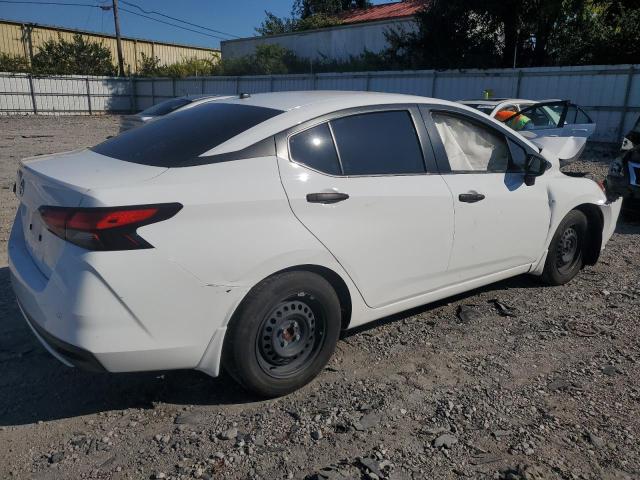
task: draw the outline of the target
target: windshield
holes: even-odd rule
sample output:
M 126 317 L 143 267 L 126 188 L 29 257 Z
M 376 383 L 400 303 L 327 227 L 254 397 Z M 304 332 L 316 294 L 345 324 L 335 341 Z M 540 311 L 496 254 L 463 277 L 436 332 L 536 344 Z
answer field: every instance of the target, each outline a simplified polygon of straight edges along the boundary
M 192 102 L 192 99 L 184 98 L 175 98 L 160 103 L 146 109 L 139 113 L 140 116 L 162 116 L 174 111 Z
M 94 152 L 120 160 L 146 165 L 171 168 L 196 165 L 207 163 L 200 155 L 245 131 L 283 112 L 280 110 L 247 105 L 212 102 L 177 112 L 135 129 L 129 130 L 90 149 Z

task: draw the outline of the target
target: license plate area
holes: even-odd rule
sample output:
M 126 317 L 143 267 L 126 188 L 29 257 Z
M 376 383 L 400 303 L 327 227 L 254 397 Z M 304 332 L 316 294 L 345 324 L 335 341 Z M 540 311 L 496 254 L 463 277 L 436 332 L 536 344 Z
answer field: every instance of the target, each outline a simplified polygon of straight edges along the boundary
M 43 223 L 38 211 L 24 207 L 26 211 L 23 221 L 23 228 L 24 234 L 28 248 L 32 254 L 36 259 L 41 261 L 43 248 L 42 244 L 43 240 Z

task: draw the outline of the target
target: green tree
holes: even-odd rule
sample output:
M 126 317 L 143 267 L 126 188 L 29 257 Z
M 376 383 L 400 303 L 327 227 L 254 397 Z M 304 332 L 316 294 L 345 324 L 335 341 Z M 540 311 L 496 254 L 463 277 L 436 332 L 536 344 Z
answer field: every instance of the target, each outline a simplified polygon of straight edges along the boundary
M 17 56 L 11 55 L 4 53 L 0 53 L 0 72 L 29 72 L 31 68 L 28 62 L 25 57 L 21 56 Z
M 346 11 L 358 8 L 363 8 L 371 6 L 371 0 L 295 0 L 292 9 L 291 17 L 279 17 L 269 11 L 265 11 L 265 18 L 259 27 L 255 29 L 257 33 L 264 36 L 280 34 L 313 29 L 323 28 L 340 24 L 339 14 Z
M 640 3 L 633 0 L 617 0 L 613 1 L 597 0 L 567 0 L 565 7 L 571 14 L 565 13 L 562 20 L 549 37 L 547 52 L 551 64 L 565 65 L 638 63 L 640 56 Z
M 70 42 L 59 35 L 57 40 L 49 40 L 42 45 L 32 59 L 32 66 L 34 73 L 43 74 L 93 75 L 114 75 L 116 71 L 110 50 L 102 44 L 87 40 L 79 34 L 75 34 Z
M 266 44 L 257 46 L 254 54 L 234 59 L 222 59 L 219 64 L 215 66 L 214 73 L 220 75 L 258 75 L 295 73 L 304 71 L 305 62 L 297 58 L 291 51 L 276 44 L 270 45 Z
M 346 11 L 370 7 L 372 4 L 370 0 L 295 0 L 293 5 L 292 14 L 300 18 L 306 18 L 315 15 L 321 14 L 330 16 L 334 16 Z
M 291 32 L 295 30 L 295 21 L 293 18 L 279 17 L 269 11 L 265 11 L 266 18 L 262 21 L 261 25 L 255 29 L 258 34 L 263 36 L 287 33 Z
M 160 75 L 161 68 L 160 65 L 160 59 L 156 56 L 149 56 L 142 52 L 139 61 L 138 59 L 137 72 L 137 76 L 156 76 Z
M 417 29 L 415 31 L 389 30 L 386 35 L 390 46 L 386 53 L 389 62 L 402 68 L 433 68 L 438 69 L 479 67 L 488 68 L 500 65 L 502 53 L 502 30 L 496 18 L 487 13 L 484 7 L 474 8 L 475 0 L 433 0 L 416 14 Z

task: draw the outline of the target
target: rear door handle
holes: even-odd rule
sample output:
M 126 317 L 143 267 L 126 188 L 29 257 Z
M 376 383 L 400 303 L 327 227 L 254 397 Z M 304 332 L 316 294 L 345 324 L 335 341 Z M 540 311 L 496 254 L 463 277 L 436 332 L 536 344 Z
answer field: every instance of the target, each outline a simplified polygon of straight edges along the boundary
M 318 193 L 311 193 L 306 195 L 307 202 L 312 203 L 332 204 L 346 200 L 349 198 L 349 195 L 345 193 L 335 192 L 320 192 Z
M 464 193 L 459 195 L 459 201 L 467 203 L 475 203 L 485 199 L 485 195 L 475 192 L 470 192 L 468 193 Z

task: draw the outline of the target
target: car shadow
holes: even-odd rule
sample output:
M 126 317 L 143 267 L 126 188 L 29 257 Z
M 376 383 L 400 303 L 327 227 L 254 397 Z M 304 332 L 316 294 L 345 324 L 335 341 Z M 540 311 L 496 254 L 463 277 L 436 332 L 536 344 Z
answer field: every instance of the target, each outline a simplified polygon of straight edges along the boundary
M 352 329 L 348 330 L 343 333 L 342 338 L 347 338 L 354 335 L 418 315 L 424 314 L 448 304 L 464 300 L 485 292 L 502 291 L 514 288 L 546 288 L 536 277 L 524 274 L 507 279 L 452 296 L 391 315 Z M 496 298 L 500 297 L 497 292 Z
M 117 374 L 85 372 L 75 368 L 68 368 L 52 357 L 39 342 L 23 319 L 16 303 L 11 286 L 8 267 L 1 267 L 0 275 L 0 369 L 3 373 L 0 377 L 0 426 L 12 426 L 79 416 L 105 411 L 132 408 L 151 408 L 158 402 L 182 405 L 217 405 L 244 404 L 261 400 L 243 390 L 230 378 L 224 374 L 215 379 L 196 371 L 179 371 Z

